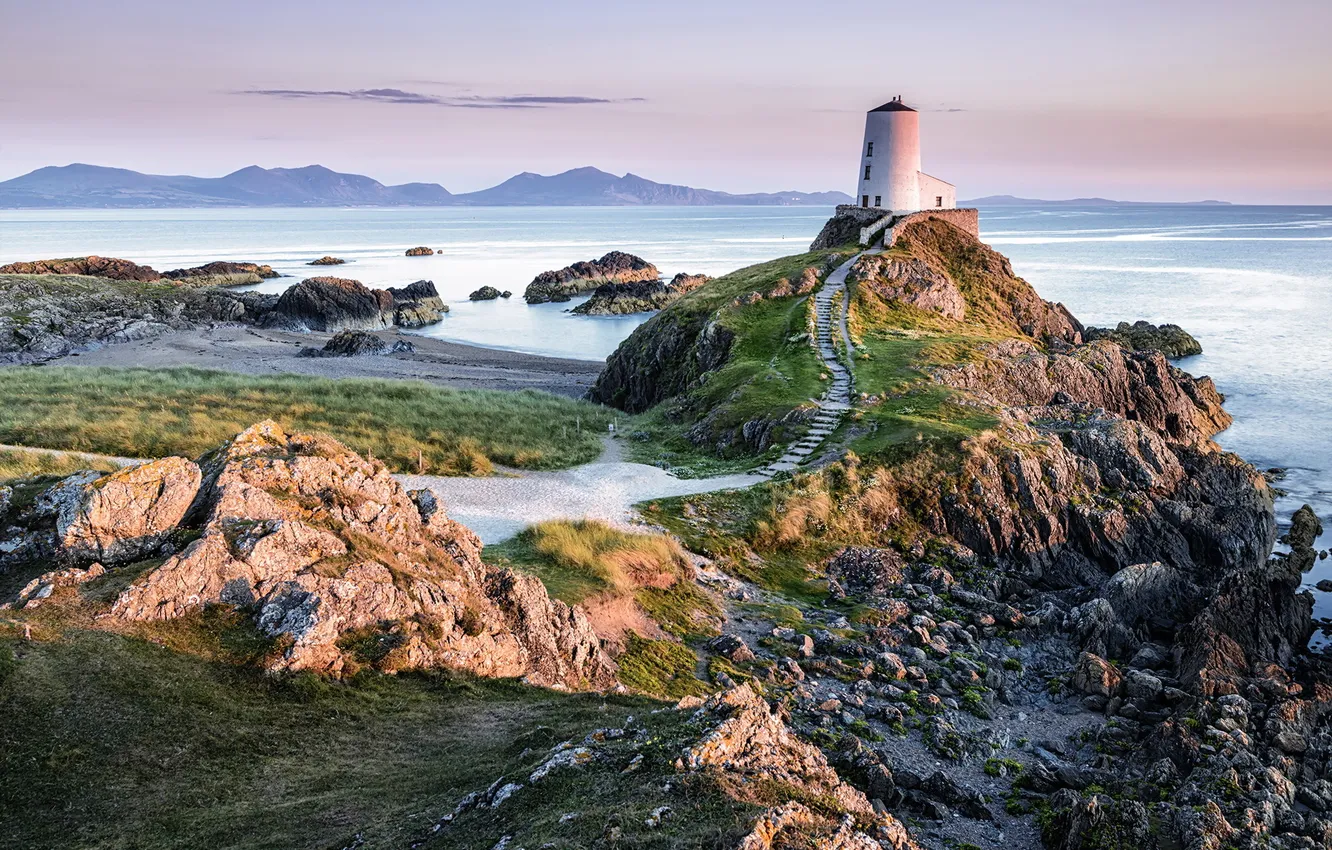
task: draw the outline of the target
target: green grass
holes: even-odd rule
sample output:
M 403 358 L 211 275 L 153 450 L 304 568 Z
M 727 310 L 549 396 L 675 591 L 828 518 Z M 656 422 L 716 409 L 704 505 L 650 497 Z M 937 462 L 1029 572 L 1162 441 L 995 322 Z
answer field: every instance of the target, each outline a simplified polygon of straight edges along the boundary
M 515 392 L 446 389 L 414 381 L 314 378 L 294 375 L 256 376 L 192 369 L 23 368 L 0 369 L 0 442 L 128 457 L 198 456 L 251 425 L 269 417 L 290 430 L 324 432 L 361 453 L 370 453 L 396 471 L 452 475 L 489 474 L 495 463 L 527 469 L 559 469 L 596 459 L 612 412 L 590 404 L 530 390 Z
M 105 633 L 71 631 L 56 641 L 24 641 L 0 636 L 0 709 L 7 719 L 0 731 L 0 844 L 29 848 L 301 848 L 347 847 L 359 833 L 368 848 L 404 846 L 467 793 L 485 788 L 500 775 L 518 775 L 555 742 L 581 737 L 595 728 L 620 725 L 627 714 L 646 715 L 650 704 L 628 697 L 559 694 L 508 682 L 437 676 L 361 676 L 344 685 L 307 674 L 285 679 L 177 653 L 152 643 Z
M 797 282 L 806 266 L 821 268 L 831 252 L 821 251 L 777 259 L 742 269 L 717 279 L 679 299 L 670 309 L 676 317 L 715 315 L 718 323 L 736 334 L 727 362 L 710 374 L 684 398 L 671 401 L 637 417 L 631 426 L 649 439 L 625 441 L 626 456 L 639 462 L 663 464 L 682 474 L 716 474 L 754 467 L 755 458 L 738 446 L 719 457 L 716 451 L 697 445 L 685 435 L 698 418 L 708 417 L 710 433 L 720 434 L 755 419 L 779 419 L 821 395 L 829 379 L 811 341 L 800 337 L 810 329 L 811 308 L 807 296 L 765 298 L 753 304 L 733 305 L 734 300 L 756 292 L 768 294 L 783 278 Z M 781 444 L 793 437 L 797 429 L 781 429 L 774 443 Z
M 709 691 L 708 685 L 694 675 L 699 658 L 687 646 L 668 640 L 651 640 L 630 634 L 626 651 L 617 659 L 620 681 L 633 690 L 674 700 L 687 695 L 702 695 Z

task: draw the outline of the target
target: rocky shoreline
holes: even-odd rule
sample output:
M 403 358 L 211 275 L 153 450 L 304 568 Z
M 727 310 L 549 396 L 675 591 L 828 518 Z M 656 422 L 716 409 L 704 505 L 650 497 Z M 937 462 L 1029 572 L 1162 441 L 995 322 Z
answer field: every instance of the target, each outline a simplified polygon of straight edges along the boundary
M 608 283 L 629 283 L 641 281 L 657 281 L 661 276 L 656 267 L 639 257 L 619 251 L 610 251 L 599 259 L 577 262 L 561 269 L 543 272 L 537 275 L 527 286 L 523 297 L 528 304 L 534 304 L 569 301 L 574 296 Z

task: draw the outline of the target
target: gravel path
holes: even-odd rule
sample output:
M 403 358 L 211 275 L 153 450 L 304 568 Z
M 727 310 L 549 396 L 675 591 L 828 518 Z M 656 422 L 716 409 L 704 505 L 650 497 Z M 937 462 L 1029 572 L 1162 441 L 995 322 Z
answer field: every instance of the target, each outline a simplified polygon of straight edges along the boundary
M 598 519 L 626 529 L 642 522 L 632 505 L 649 499 L 748 487 L 764 480 L 761 476 L 745 473 L 697 479 L 680 479 L 657 467 L 622 461 L 618 444 L 608 438 L 606 451 L 598 461 L 566 470 L 547 472 L 517 472 L 485 478 L 470 478 L 403 475 L 398 478 L 411 489 L 429 488 L 441 499 L 449 516 L 474 530 L 485 543 L 499 542 L 512 536 L 529 524 L 552 519 Z
M 806 435 L 790 445 L 782 456 L 758 473 L 768 478 L 780 472 L 794 470 L 811 457 L 839 425 L 842 417 L 851 407 L 851 372 L 838 360 L 832 337 L 833 313 L 837 311 L 837 325 L 848 355 L 852 350 L 847 324 L 849 299 L 845 283 L 848 272 L 860 255 L 856 254 L 831 273 L 815 296 L 818 349 L 825 368 L 833 375 L 833 382 L 818 403 L 820 410 Z

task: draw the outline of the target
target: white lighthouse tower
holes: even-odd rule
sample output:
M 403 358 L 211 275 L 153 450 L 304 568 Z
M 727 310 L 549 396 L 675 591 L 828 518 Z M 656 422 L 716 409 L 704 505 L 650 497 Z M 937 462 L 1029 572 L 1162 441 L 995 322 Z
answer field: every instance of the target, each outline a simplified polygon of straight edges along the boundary
M 954 186 L 922 172 L 919 136 L 919 113 L 903 103 L 898 95 L 890 101 L 868 112 L 855 195 L 861 207 L 882 209 L 897 214 L 932 209 L 951 209 L 956 207 L 956 191 Z

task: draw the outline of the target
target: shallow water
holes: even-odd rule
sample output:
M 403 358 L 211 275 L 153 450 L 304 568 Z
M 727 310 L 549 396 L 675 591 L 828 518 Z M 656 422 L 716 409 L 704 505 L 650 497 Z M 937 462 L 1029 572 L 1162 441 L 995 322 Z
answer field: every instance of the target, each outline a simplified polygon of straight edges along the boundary
M 222 259 L 261 261 L 294 278 L 333 273 L 377 286 L 400 285 L 422 278 L 434 280 L 453 310 L 445 321 L 425 332 L 443 338 L 529 352 L 599 360 L 646 317 L 576 317 L 563 312 L 573 304 L 526 306 L 520 295 L 535 273 L 619 249 L 641 254 L 669 276 L 679 271 L 717 273 L 804 249 L 832 210 L 820 208 L 650 208 L 320 209 L 119 211 L 0 211 L 0 262 L 94 253 L 123 257 L 166 269 Z M 1305 501 L 1329 522 L 1320 546 L 1332 546 L 1332 395 L 1327 392 L 1332 352 L 1324 327 L 1332 313 L 1332 207 L 1112 205 L 983 208 L 982 238 L 1012 258 L 1015 268 L 1047 298 L 1065 302 L 1082 321 L 1097 325 L 1138 318 L 1179 323 L 1201 340 L 1205 354 L 1180 362 L 1183 369 L 1214 377 L 1237 422 L 1219 441 L 1259 466 L 1288 468 L 1278 509 L 1283 522 Z M 471 304 L 465 295 L 485 283 L 516 293 L 507 301 Z M 340 255 L 350 263 L 330 269 L 303 265 L 324 254 Z M 406 258 L 402 252 L 416 244 L 444 250 L 434 257 Z M 1318 563 L 1307 582 L 1332 577 L 1332 559 Z M 1319 616 L 1332 616 L 1332 594 L 1317 593 Z M 262 288 L 279 291 L 293 280 L 268 281 Z

